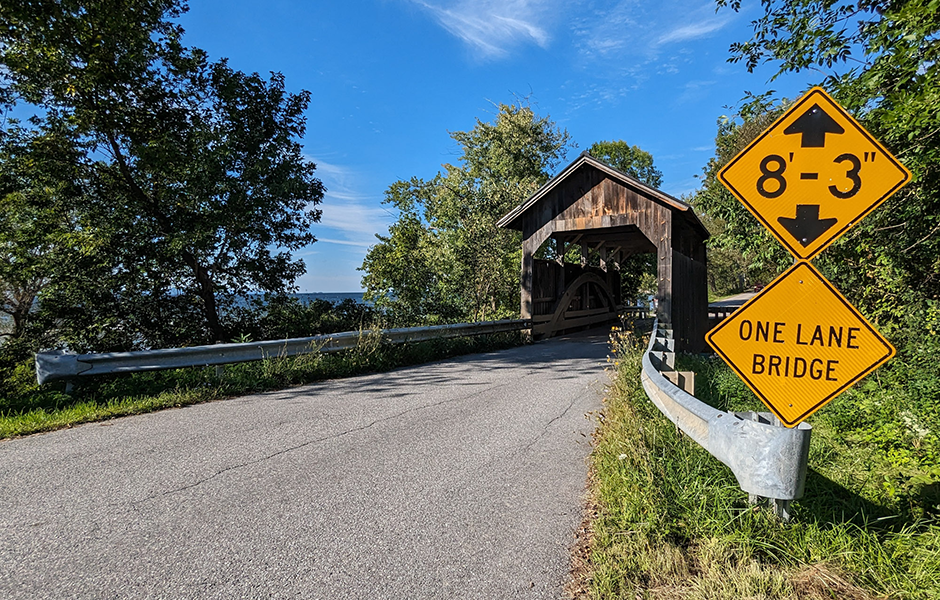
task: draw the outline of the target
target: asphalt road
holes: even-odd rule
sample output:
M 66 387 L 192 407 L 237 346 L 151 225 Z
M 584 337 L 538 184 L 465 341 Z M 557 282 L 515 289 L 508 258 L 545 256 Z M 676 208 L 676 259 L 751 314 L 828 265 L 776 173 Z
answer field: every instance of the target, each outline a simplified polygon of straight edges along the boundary
M 710 306 L 727 307 L 734 307 L 736 308 L 741 306 L 757 294 L 753 292 L 745 292 L 727 298 L 709 303 Z
M 570 547 L 580 521 L 593 419 L 584 415 L 599 408 L 605 377 L 606 340 L 604 335 L 575 337 L 426 365 L 110 421 L 0 443 L 0 598 L 560 598 L 568 576 Z

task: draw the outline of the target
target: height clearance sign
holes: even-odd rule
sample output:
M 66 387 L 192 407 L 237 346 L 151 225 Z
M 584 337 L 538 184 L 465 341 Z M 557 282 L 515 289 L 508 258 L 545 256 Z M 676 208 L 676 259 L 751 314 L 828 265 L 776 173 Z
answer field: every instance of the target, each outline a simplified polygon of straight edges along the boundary
M 819 87 L 812 89 L 718 173 L 719 179 L 774 235 L 798 259 L 811 259 L 910 180 L 912 174 Z
M 751 211 L 798 260 L 795 264 L 705 336 L 708 342 L 787 427 L 793 427 L 896 354 L 892 345 L 808 262 L 911 179 L 911 173 L 820 88 L 813 88 L 719 172 L 719 180 Z

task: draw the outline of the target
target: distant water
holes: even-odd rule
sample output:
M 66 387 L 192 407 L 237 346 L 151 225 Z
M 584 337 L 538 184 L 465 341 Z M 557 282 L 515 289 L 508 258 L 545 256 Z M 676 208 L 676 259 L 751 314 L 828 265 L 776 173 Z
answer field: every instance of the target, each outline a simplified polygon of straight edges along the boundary
M 327 293 L 321 292 L 315 293 L 303 293 L 291 294 L 292 297 L 298 298 L 301 302 L 306 303 L 318 299 L 324 300 L 333 303 L 337 303 L 347 299 L 351 299 L 358 303 L 371 304 L 364 301 L 364 292 L 337 292 Z
M 370 305 L 373 303 L 365 301 L 363 292 L 312 292 L 308 293 L 303 293 L 289 294 L 290 297 L 296 298 L 305 304 L 310 303 L 318 299 L 330 302 L 335 304 L 343 301 L 347 299 L 351 299 L 358 303 Z M 241 297 L 236 300 L 236 306 L 245 306 L 247 300 L 262 295 L 260 294 L 248 294 L 247 297 Z

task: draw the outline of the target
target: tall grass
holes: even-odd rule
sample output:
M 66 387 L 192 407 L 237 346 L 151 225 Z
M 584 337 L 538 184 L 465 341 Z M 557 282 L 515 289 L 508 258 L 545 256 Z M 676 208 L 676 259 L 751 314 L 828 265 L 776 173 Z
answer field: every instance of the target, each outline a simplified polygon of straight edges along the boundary
M 885 452 L 843 437 L 831 418 L 815 418 L 805 496 L 794 503 L 792 520 L 784 524 L 768 511 L 750 505 L 729 470 L 677 430 L 646 397 L 639 380 L 645 342 L 628 333 L 614 335 L 613 382 L 608 391 L 592 457 L 592 493 L 595 511 L 588 555 L 591 565 L 581 584 L 582 594 L 595 598 L 783 599 L 796 598 L 940 598 L 940 526 L 930 484 L 904 494 L 891 493 L 883 486 L 893 467 Z M 696 396 L 720 408 L 761 409 L 760 404 L 719 360 L 687 356 L 683 368 L 696 370 Z M 929 469 L 921 468 L 919 473 L 930 482 Z

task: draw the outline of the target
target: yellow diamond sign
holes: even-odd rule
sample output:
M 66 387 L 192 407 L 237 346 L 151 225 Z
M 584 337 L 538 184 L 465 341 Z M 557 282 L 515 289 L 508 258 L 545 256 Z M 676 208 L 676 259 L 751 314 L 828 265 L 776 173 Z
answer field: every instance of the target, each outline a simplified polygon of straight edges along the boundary
M 809 259 L 816 255 L 910 180 L 911 173 L 824 91 L 817 87 L 808 92 L 719 172 L 719 179 L 778 239 L 796 258 Z
M 810 263 L 801 261 L 777 278 L 760 293 L 707 334 L 706 340 L 787 427 L 793 427 L 859 380 L 895 355 L 895 349 Z

